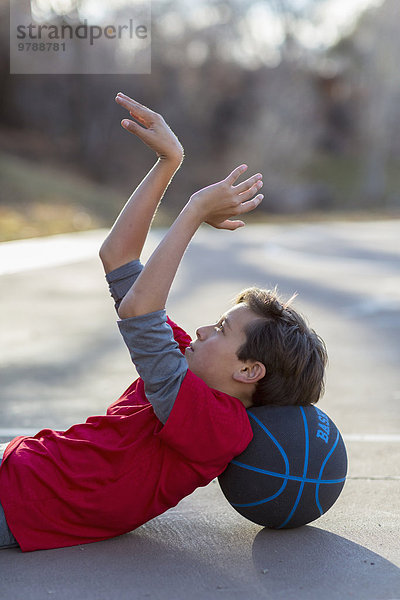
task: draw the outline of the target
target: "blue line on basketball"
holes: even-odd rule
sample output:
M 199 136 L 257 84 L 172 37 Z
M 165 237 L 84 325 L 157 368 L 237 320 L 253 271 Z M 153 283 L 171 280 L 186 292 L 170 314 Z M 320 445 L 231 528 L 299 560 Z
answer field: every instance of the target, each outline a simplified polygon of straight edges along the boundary
M 286 487 L 286 481 L 285 481 L 277 492 L 268 498 L 264 498 L 261 500 L 254 502 L 253 502 L 242 504 L 231 503 L 234 508 L 243 507 L 247 507 L 260 505 L 270 501 L 274 499 L 280 495 L 285 487 Z
M 289 462 L 287 456 L 282 447 L 272 434 L 266 427 L 251 411 L 247 411 L 249 416 L 263 429 L 274 443 L 279 450 L 285 462 L 286 475 L 289 471 Z
M 239 466 L 246 469 L 265 474 L 274 477 L 280 478 L 286 480 L 298 481 L 299 482 L 314 483 L 318 485 L 322 484 L 334 484 L 344 482 L 346 478 L 345 476 L 338 479 L 328 480 L 324 480 L 319 478 L 315 479 L 286 475 L 282 473 L 274 473 L 274 472 L 256 468 L 233 459 L 231 463 Z
M 327 455 L 321 467 L 319 477 L 321 479 L 324 468 L 328 460 L 334 451 L 339 440 L 339 436 L 340 436 L 338 429 L 335 442 L 331 449 Z M 323 514 L 323 511 L 319 501 L 319 484 L 320 486 L 319 482 L 316 486 L 315 495 L 315 499 L 321 515 Z
M 278 526 L 278 528 L 284 528 L 288 524 L 292 517 L 298 505 L 303 492 L 304 486 L 305 484 L 304 479 L 307 474 L 308 461 L 309 455 L 309 442 L 307 422 L 304 411 L 304 410 L 301 406 L 300 408 L 303 420 L 305 436 L 305 453 L 303 473 L 303 480 L 300 486 L 298 494 L 293 507 L 290 513 L 281 525 Z

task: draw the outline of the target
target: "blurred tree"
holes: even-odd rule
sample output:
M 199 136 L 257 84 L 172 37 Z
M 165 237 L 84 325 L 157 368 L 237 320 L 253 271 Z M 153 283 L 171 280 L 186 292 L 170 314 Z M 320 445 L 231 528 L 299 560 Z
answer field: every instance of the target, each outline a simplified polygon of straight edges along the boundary
M 389 159 L 394 150 L 395 131 L 399 132 L 398 124 L 400 116 L 400 73 L 397 60 L 400 55 L 400 42 L 398 18 L 399 14 L 397 0 L 386 0 L 380 10 L 375 13 L 374 18 L 364 19 L 358 34 L 361 52 L 363 57 L 362 85 L 366 92 L 363 130 L 366 151 L 364 161 L 364 178 L 363 189 L 368 203 L 382 202 L 387 191 L 387 167 Z
M 176 177 L 169 195 L 171 204 L 181 204 L 194 189 L 220 177 L 240 162 L 247 161 L 252 170 L 262 170 L 268 182 L 266 207 L 272 209 L 298 210 L 314 204 L 312 192 L 302 180 L 302 170 L 310 160 L 323 136 L 328 132 L 329 143 L 335 141 L 337 153 L 346 152 L 352 133 L 351 99 L 346 100 L 326 91 L 329 79 L 324 71 L 324 54 L 304 48 L 298 36 L 300 23 L 314 20 L 314 8 L 326 0 L 266 0 L 205 0 L 188 3 L 181 0 L 155 0 L 152 4 L 152 75 L 63 75 L 9 76 L 6 59 L 8 43 L 8 21 L 1 19 L 0 44 L 5 50 L 0 61 L 0 82 L 2 89 L 0 104 L 0 143 L 15 153 L 37 160 L 60 163 L 104 183 L 111 183 L 124 189 L 134 184 L 154 158 L 142 150 L 139 143 L 118 126 L 123 114 L 112 99 L 120 89 L 163 114 L 177 132 L 186 147 L 185 176 Z M 390 152 L 388 137 L 383 132 L 390 128 L 399 103 L 395 101 L 398 73 L 389 82 L 387 75 L 393 70 L 390 54 L 394 56 L 400 37 L 393 34 L 393 7 L 389 15 L 387 10 L 374 34 L 373 43 L 381 48 L 376 56 L 369 50 L 356 49 L 357 61 L 351 76 L 366 87 L 365 117 L 359 117 L 360 128 L 365 128 L 363 145 L 373 147 L 380 158 L 375 158 L 374 185 L 379 179 L 377 173 L 383 156 Z M 353 34 L 366 37 L 361 31 L 375 28 L 375 16 Z M 326 81 L 323 86 L 316 86 L 316 71 L 318 80 Z M 0 0 L 0 10 L 5 11 L 5 0 Z M 379 91 L 391 98 L 379 98 Z M 118 9 L 129 11 L 129 5 Z
M 362 168 L 360 189 L 364 205 L 381 205 L 387 197 L 388 167 L 390 161 L 400 157 L 400 74 L 397 62 L 400 52 L 400 43 L 397 0 L 386 0 L 380 7 L 365 12 L 360 18 L 354 31 L 350 36 L 342 40 L 333 51 L 333 55 L 340 57 L 344 66 L 344 73 L 348 82 L 354 89 L 358 89 L 357 112 L 358 150 L 362 158 Z

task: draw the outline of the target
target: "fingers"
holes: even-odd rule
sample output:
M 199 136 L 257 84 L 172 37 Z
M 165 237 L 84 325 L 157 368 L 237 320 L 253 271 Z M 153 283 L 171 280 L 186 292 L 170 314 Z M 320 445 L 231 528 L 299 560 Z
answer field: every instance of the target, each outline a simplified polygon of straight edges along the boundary
M 245 222 L 238 220 L 230 220 L 228 219 L 220 224 L 220 228 L 223 229 L 227 230 L 234 231 L 237 229 L 245 226 Z
M 116 96 L 115 100 L 119 105 L 128 110 L 130 114 L 138 123 L 129 119 L 125 119 L 121 121 L 121 125 L 128 131 L 136 135 L 146 142 L 147 138 L 146 134 L 147 130 L 151 123 L 151 118 L 153 111 L 136 101 L 120 92 Z
M 231 185 L 233 185 L 235 182 L 240 176 L 240 175 L 246 171 L 248 167 L 246 164 L 242 164 L 233 170 L 228 176 L 225 181 Z
M 243 173 L 248 169 L 247 165 L 243 164 L 232 171 L 232 173 L 227 177 L 225 181 L 230 185 L 236 193 L 240 195 L 240 201 L 242 204 L 252 198 L 263 185 L 262 178 L 262 174 L 258 173 L 249 178 L 245 181 L 241 183 L 236 186 L 233 185 L 241 175 Z M 251 208 L 248 210 L 252 210 Z
M 138 136 L 144 143 L 149 143 L 151 136 L 150 131 L 132 120 L 125 119 L 121 121 L 121 125 L 128 131 Z
M 148 124 L 155 113 L 151 110 L 138 102 L 119 92 L 116 97 L 115 100 L 118 104 L 130 112 L 131 116 L 144 125 Z
M 262 175 L 261 173 L 257 173 L 243 182 L 234 187 L 235 191 L 239 193 L 243 193 L 253 185 L 259 181 L 262 180 Z
M 142 129 L 144 128 L 142 127 L 133 121 L 131 120 L 125 119 L 121 121 L 121 125 L 128 131 L 136 133 L 139 128 Z
M 263 183 L 261 179 L 259 179 L 248 188 L 246 187 L 244 192 L 242 192 L 239 196 L 240 202 L 244 202 L 248 200 L 254 196 L 263 185 Z M 235 189 L 235 191 L 237 191 L 238 185 Z
M 143 105 L 137 101 L 127 96 L 121 92 L 119 92 L 115 98 L 116 102 L 121 105 L 125 107 L 129 110 L 133 109 L 136 110 L 140 110 L 143 112 L 147 112 L 152 113 L 151 109 Z
M 260 204 L 264 197 L 263 194 L 259 194 L 253 198 L 252 199 L 242 203 L 241 205 L 240 214 L 249 212 L 255 209 Z
M 241 227 L 242 227 L 246 226 L 244 222 L 240 220 L 235 220 L 227 219 L 223 221 L 218 223 L 212 222 L 207 222 L 216 229 L 220 229 L 233 231 Z

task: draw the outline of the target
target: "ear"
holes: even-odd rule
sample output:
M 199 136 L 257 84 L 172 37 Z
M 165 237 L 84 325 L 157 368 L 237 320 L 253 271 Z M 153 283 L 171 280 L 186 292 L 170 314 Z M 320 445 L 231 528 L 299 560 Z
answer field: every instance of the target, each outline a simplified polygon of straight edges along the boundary
M 238 382 L 250 384 L 254 384 L 264 377 L 266 373 L 266 369 L 263 363 L 256 361 L 246 361 L 241 368 L 233 373 L 233 379 Z

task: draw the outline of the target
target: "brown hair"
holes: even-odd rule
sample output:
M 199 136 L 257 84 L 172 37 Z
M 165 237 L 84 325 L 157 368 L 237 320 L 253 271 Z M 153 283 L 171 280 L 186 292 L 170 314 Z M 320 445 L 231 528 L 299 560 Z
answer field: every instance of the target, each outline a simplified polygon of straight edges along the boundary
M 309 327 L 304 318 L 290 306 L 293 297 L 285 303 L 278 296 L 277 289 L 265 290 L 253 287 L 243 290 L 236 299 L 236 304 L 244 303 L 259 317 L 246 328 L 247 341 L 237 350 L 237 355 L 240 360 L 256 360 L 262 362 L 267 370 L 265 376 L 257 382 L 255 391 L 252 398 L 253 405 L 258 406 L 266 404 L 283 405 L 309 405 L 317 402 L 324 390 L 324 373 L 327 362 L 327 353 L 324 341 Z

